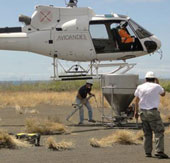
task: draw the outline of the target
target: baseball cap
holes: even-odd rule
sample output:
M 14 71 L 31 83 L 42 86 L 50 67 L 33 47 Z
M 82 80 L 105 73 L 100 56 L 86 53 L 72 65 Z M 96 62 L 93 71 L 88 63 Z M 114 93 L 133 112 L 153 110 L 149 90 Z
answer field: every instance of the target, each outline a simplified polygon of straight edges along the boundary
M 150 71 L 146 73 L 145 78 L 156 78 L 155 74 L 153 73 L 155 72 Z
M 93 85 L 93 80 L 87 80 L 86 83 L 89 84 Z

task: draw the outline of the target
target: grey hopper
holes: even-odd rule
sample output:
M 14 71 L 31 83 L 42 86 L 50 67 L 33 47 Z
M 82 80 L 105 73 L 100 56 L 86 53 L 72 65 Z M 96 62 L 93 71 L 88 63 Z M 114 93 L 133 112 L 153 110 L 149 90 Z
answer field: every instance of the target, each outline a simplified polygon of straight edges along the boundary
M 116 114 L 117 115 L 121 115 L 121 112 L 126 112 L 130 103 L 131 103 L 134 97 L 134 93 L 138 84 L 138 75 L 117 75 L 113 74 L 115 75 L 103 75 L 102 78 L 101 83 L 102 81 L 102 91 L 104 96 Z

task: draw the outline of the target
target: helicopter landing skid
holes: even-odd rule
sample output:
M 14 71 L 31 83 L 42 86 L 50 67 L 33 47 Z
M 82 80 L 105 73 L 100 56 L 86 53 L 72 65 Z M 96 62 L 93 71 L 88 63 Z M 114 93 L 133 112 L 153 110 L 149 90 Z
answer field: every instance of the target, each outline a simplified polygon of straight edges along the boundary
M 53 60 L 53 64 L 52 62 L 53 68 L 53 72 L 54 74 L 51 78 L 54 80 L 63 80 L 61 81 L 68 80 L 79 80 L 96 79 L 100 79 L 101 75 L 106 74 L 124 74 L 130 70 L 136 65 L 135 63 L 131 63 L 131 64 L 125 62 L 123 63 L 105 63 L 105 64 L 97 62 L 98 61 L 93 62 L 95 61 L 90 62 L 90 64 L 87 69 L 78 64 L 73 65 L 68 69 L 66 70 L 63 65 L 59 62 L 58 58 L 54 57 Z M 109 68 L 107 67 L 112 67 L 110 68 L 117 67 L 112 70 L 112 71 L 105 73 L 99 73 L 99 69 L 102 68 Z M 64 72 L 64 74 L 60 75 L 59 72 L 59 68 L 61 68 Z

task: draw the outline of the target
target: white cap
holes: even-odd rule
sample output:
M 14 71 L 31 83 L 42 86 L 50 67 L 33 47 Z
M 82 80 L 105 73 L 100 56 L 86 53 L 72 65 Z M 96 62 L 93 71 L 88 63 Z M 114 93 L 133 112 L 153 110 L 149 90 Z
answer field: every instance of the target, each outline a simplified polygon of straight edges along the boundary
M 93 85 L 93 80 L 87 80 L 86 83 L 89 84 Z
M 150 71 L 146 73 L 145 78 L 156 78 L 155 74 L 151 71 Z

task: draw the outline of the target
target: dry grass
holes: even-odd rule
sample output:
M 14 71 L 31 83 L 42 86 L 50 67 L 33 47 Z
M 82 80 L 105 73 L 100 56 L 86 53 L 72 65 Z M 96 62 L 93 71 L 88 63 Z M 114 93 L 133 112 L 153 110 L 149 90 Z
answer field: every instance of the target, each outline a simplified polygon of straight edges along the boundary
M 72 103 L 74 103 L 76 97 L 77 91 L 73 91 L 71 92 L 12 92 L 0 93 L 0 108 L 8 107 L 12 107 L 15 108 L 18 113 L 23 114 L 23 108 L 31 108 L 41 104 L 45 104 L 61 106 L 71 106 Z M 99 102 L 101 98 L 101 96 L 100 91 L 96 91 L 94 92 L 96 95 L 98 103 Z M 91 99 L 92 105 L 96 105 L 95 101 Z M 67 98 L 68 97 L 70 98 Z
M 169 109 L 170 111 L 170 93 L 166 93 L 166 96 L 161 98 L 160 108 L 163 109 Z
M 142 130 L 141 130 L 135 133 L 135 139 L 138 141 L 143 141 L 144 137 L 144 134 Z
M 90 145 L 93 147 L 104 147 L 111 146 L 115 143 L 127 145 L 136 144 L 140 144 L 141 142 L 139 138 L 141 138 L 141 136 L 136 136 L 135 132 L 133 132 L 129 130 L 118 130 L 111 135 L 106 137 L 99 140 L 98 140 L 94 138 L 93 137 L 90 141 Z
M 5 132 L 1 131 L 0 132 L 0 148 L 16 148 L 16 145 L 13 140 L 11 136 Z
M 58 123 L 45 119 L 40 119 L 32 118 L 28 118 L 30 119 L 26 119 L 26 123 L 25 128 L 26 128 L 26 132 L 31 133 L 38 133 L 46 135 L 50 134 L 59 133 L 66 133 L 67 131 L 66 126 L 60 123 Z
M 17 148 L 20 147 L 30 147 L 31 145 L 29 142 L 20 140 L 15 138 L 16 137 L 12 137 L 13 140 L 17 147 Z
M 165 134 L 169 135 L 170 133 L 170 127 L 169 127 L 165 129 Z
M 36 106 L 40 104 L 45 104 L 63 106 L 70 106 L 75 100 L 75 96 L 76 98 L 77 91 L 69 91 L 67 92 L 1 92 L 0 95 L 0 108 L 8 107 L 12 107 L 16 109 L 17 110 L 21 111 L 21 115 L 22 113 L 22 109 L 25 108 L 31 108 Z M 165 97 L 161 98 L 161 102 L 160 107 L 162 109 L 169 109 L 170 111 L 170 105 L 169 101 L 170 97 L 170 93 L 167 93 Z M 94 90 L 93 92 L 96 96 L 98 104 L 99 105 L 101 106 L 101 92 L 98 90 Z M 92 97 L 91 101 L 92 105 L 96 106 L 95 100 Z M 109 106 L 106 100 L 104 104 L 106 108 L 107 107 Z M 65 97 L 70 97 L 68 98 Z
M 170 114 L 168 115 L 166 115 L 165 118 L 166 122 L 170 122 Z
M 14 136 L 11 136 L 7 133 L 3 131 L 0 131 L 0 148 L 5 148 L 14 149 L 22 147 L 28 147 L 30 146 L 27 142 L 16 139 Z
M 111 147 L 114 143 L 126 145 L 131 145 L 136 144 L 134 145 L 140 144 L 142 143 L 144 138 L 144 134 L 142 130 L 141 130 L 137 132 L 132 131 L 128 130 L 119 130 L 115 131 L 112 135 L 99 139 L 94 138 L 90 139 L 90 145 L 93 147 L 99 147 L 97 148 L 104 147 Z M 166 127 L 165 134 L 170 134 L 170 127 L 168 127 L 167 129 Z M 154 141 L 154 136 L 153 139 Z
M 170 121 L 170 114 L 166 114 L 166 115 L 161 113 L 161 117 L 163 121 L 164 122 L 169 123 Z
M 29 108 L 34 107 L 40 104 L 58 105 L 71 105 L 74 100 L 75 100 L 76 92 L 8 92 L 6 93 L 0 93 L 0 106 L 1 108 L 6 107 L 13 107 L 15 108 L 19 106 L 21 111 L 22 108 Z M 69 98 L 65 98 L 69 96 Z
M 36 109 L 32 109 L 28 108 L 30 109 L 26 108 L 22 108 L 18 105 L 16 105 L 15 108 L 16 113 L 19 114 L 39 114 L 39 111 L 35 110 Z
M 26 108 L 25 113 L 34 114 L 39 114 L 39 111 L 38 111 L 34 109 L 33 109 L 29 110 L 31 109 L 27 109 Z
M 73 143 L 71 142 L 62 141 L 57 143 L 53 137 L 48 137 L 46 141 L 47 147 L 50 149 L 59 151 L 68 150 L 72 149 L 73 147 Z

